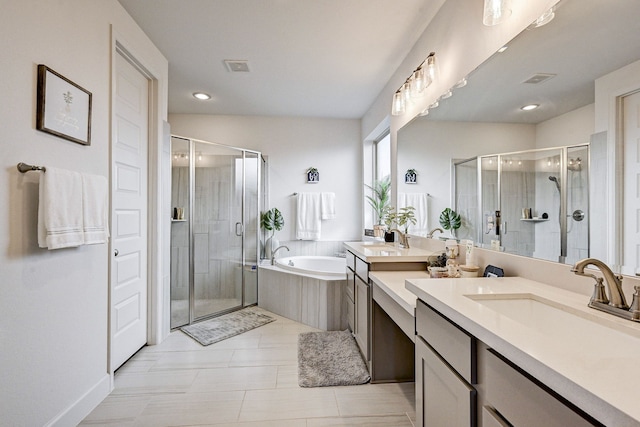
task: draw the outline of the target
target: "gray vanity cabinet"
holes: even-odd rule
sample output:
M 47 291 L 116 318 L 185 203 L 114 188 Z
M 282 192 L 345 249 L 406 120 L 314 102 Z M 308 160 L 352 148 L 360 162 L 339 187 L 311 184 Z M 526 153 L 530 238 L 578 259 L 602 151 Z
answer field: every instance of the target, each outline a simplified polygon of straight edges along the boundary
M 370 321 L 371 291 L 368 276 L 369 265 L 349 251 L 347 251 L 347 285 L 346 289 L 347 301 L 347 314 L 349 327 L 353 333 L 356 341 L 365 360 L 369 365 L 370 359 Z
M 508 426 L 529 427 L 539 426 L 552 427 L 570 426 L 575 427 L 602 425 L 591 417 L 517 366 L 419 299 L 416 308 L 416 416 L 417 426 L 463 426 L 504 427 Z
M 473 385 L 476 381 L 476 342 L 475 338 L 456 326 L 418 299 L 416 309 L 416 327 L 417 335 L 415 347 L 416 375 L 416 417 L 418 426 L 477 426 L 477 391 Z

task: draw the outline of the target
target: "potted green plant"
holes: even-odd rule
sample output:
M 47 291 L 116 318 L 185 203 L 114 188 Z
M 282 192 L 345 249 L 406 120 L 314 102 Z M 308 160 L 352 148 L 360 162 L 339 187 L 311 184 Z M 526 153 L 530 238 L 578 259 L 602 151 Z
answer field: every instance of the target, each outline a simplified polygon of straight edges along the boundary
M 384 238 L 385 242 L 394 242 L 394 232 L 390 231 L 393 227 L 397 220 L 397 214 L 395 211 L 395 207 L 389 207 L 384 217 L 383 221 L 386 228 L 384 234 Z
M 453 237 L 455 238 L 456 229 L 460 228 L 462 221 L 460 215 L 450 208 L 445 208 L 441 213 L 439 218 L 439 222 L 442 227 L 446 230 L 450 230 Z
M 272 251 L 279 246 L 278 240 L 274 237 L 276 231 L 280 231 L 284 225 L 284 221 L 282 213 L 275 207 L 260 214 L 260 225 L 263 230 L 271 233 L 270 237 L 266 239 L 264 249 L 266 259 L 272 257 Z
M 410 224 L 415 225 L 417 221 L 414 214 L 415 208 L 411 206 L 400 208 L 400 209 L 397 215 L 397 223 L 399 228 L 404 228 L 403 231 L 405 235 L 408 233 L 408 229 Z
M 374 224 L 374 234 L 378 237 L 382 236 L 384 228 L 383 224 L 384 218 L 388 211 L 390 202 L 391 179 L 388 175 L 380 180 L 376 180 L 373 186 L 365 185 L 371 189 L 373 193 L 371 196 L 365 196 L 369 204 L 373 209 L 376 216 L 376 224 Z

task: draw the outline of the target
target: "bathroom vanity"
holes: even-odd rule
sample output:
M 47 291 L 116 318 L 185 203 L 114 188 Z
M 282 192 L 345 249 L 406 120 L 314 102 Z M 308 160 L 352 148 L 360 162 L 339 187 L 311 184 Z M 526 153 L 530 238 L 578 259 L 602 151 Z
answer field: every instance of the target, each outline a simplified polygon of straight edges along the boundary
M 404 249 L 392 244 L 385 244 L 381 242 L 346 242 L 345 246 L 347 253 L 347 281 L 344 300 L 346 305 L 347 321 L 364 359 L 367 363 L 373 383 L 384 382 L 414 381 L 414 318 L 415 296 L 403 289 L 404 279 L 408 277 L 419 278 L 429 277 L 426 271 L 427 259 L 433 252 L 417 248 Z M 376 280 L 376 274 L 388 273 L 402 271 L 396 278 L 396 289 L 404 294 L 404 299 L 384 285 L 384 281 Z
M 416 407 L 417 425 L 548 426 L 585 426 L 589 425 L 640 426 L 640 410 L 633 388 L 640 379 L 637 363 L 640 352 L 640 325 L 589 309 L 584 296 L 522 278 L 509 278 L 445 279 L 434 280 L 408 279 L 405 286 L 418 297 L 416 308 Z

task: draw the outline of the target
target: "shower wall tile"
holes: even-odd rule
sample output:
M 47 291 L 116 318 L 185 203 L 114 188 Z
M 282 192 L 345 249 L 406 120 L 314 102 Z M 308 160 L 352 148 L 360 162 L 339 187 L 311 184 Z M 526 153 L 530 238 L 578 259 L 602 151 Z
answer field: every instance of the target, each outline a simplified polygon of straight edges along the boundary
M 193 256 L 194 260 L 194 271 L 196 274 L 201 273 L 208 273 L 209 269 L 208 262 L 209 256 L 208 235 L 199 233 L 194 235 L 194 252 Z

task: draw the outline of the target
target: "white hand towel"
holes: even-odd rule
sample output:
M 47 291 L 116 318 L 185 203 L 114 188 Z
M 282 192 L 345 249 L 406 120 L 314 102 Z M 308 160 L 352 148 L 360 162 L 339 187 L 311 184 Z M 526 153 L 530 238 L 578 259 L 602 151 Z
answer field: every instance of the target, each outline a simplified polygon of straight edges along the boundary
M 331 192 L 321 192 L 321 220 L 330 220 L 336 218 L 335 205 L 335 193 Z
M 404 207 L 411 206 L 415 208 L 414 213 L 416 220 L 416 225 L 410 224 L 408 229 L 410 233 L 416 234 L 423 233 L 428 233 L 429 230 L 428 225 L 428 194 L 424 193 L 399 193 L 398 198 L 398 210 Z
M 108 224 L 108 182 L 106 177 L 97 175 L 87 174 L 82 174 L 83 186 L 82 194 L 83 198 L 83 222 L 84 244 L 98 244 L 107 243 L 109 235 Z
M 297 197 L 297 209 L 296 232 L 296 239 L 301 240 L 316 240 L 320 239 L 321 227 L 321 200 L 320 193 L 299 193 Z
M 38 218 L 38 243 L 41 248 L 55 249 L 79 246 L 83 244 L 82 178 L 81 173 L 48 167 L 45 173 L 40 175 Z

